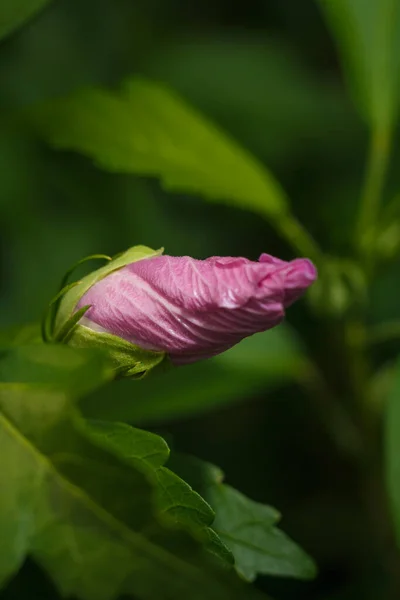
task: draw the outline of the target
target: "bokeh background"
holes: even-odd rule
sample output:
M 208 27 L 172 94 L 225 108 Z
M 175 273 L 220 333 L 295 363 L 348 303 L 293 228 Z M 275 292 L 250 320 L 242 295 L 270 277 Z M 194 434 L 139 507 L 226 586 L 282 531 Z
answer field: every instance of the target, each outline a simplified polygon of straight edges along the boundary
M 156 181 L 129 175 L 108 174 L 77 154 L 50 150 L 20 117 L 27 107 L 90 85 L 117 86 L 124 77 L 138 74 L 166 83 L 255 154 L 281 181 L 291 200 L 293 211 L 326 250 L 344 256 L 349 250 L 355 210 L 365 162 L 367 132 L 348 95 L 332 38 L 314 0 L 183 1 L 175 0 L 58 0 L 0 44 L 0 261 L 1 277 L 0 322 L 3 327 L 38 320 L 57 287 L 62 273 L 79 258 L 95 252 L 114 254 L 138 243 L 164 248 L 168 254 L 205 258 L 211 255 L 241 255 L 256 259 L 264 251 L 290 260 L 294 252 L 259 215 L 233 208 L 209 203 L 192 196 L 166 194 Z M 277 507 L 283 514 L 282 527 L 315 558 L 321 571 L 316 582 L 308 583 L 260 578 L 259 585 L 280 600 L 365 600 L 385 597 L 385 578 L 352 464 L 332 443 L 328 430 L 329 413 L 298 385 L 303 352 L 332 360 L 324 329 L 303 301 L 288 312 L 288 328 L 240 346 L 228 355 L 138 382 L 120 382 L 83 402 L 85 413 L 105 418 L 123 419 L 162 433 L 178 451 L 188 452 L 221 466 L 229 482 L 252 498 Z M 32 598 L 58 598 L 54 588 L 34 564 L 29 563 L 1 595 L 2 600 Z M 375 322 L 398 315 L 396 265 L 391 266 L 375 284 L 370 319 Z M 395 190 L 399 179 L 394 170 L 389 176 L 389 188 Z

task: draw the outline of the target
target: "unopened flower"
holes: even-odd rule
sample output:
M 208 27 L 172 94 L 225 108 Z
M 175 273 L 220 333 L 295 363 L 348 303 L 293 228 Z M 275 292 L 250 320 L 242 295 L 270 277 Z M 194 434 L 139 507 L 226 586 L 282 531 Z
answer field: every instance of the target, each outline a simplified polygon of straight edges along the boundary
M 109 344 L 111 338 L 118 341 L 126 348 L 132 347 L 149 356 L 158 356 L 158 363 L 166 354 L 174 365 L 194 362 L 221 353 L 251 334 L 269 329 L 279 324 L 285 315 L 285 309 L 301 296 L 316 278 L 316 269 L 308 259 L 296 259 L 288 263 L 263 253 L 257 262 L 245 258 L 215 257 L 201 260 L 185 257 L 164 256 L 147 249 L 133 259 L 128 259 L 134 248 L 91 275 L 89 283 L 84 279 L 80 287 L 66 295 L 65 301 L 71 314 L 85 306 L 89 307 L 72 332 L 69 342 L 75 345 L 98 344 Z

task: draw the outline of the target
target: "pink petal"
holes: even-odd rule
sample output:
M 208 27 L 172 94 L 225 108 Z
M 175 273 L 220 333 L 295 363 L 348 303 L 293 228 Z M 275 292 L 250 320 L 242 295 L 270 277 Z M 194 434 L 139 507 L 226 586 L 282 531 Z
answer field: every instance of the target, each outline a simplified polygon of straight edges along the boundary
M 167 352 L 175 363 L 191 362 L 220 353 L 250 334 L 268 329 L 276 325 L 283 319 L 285 307 L 297 299 L 316 278 L 316 269 L 308 259 L 297 259 L 289 263 L 262 253 L 258 262 L 251 261 L 245 258 L 221 257 L 212 257 L 205 260 L 198 260 L 188 257 L 157 256 L 137 261 L 115 272 L 93 285 L 79 302 L 77 308 L 87 304 L 92 305 L 81 323 L 87 326 L 98 327 L 144 348 Z

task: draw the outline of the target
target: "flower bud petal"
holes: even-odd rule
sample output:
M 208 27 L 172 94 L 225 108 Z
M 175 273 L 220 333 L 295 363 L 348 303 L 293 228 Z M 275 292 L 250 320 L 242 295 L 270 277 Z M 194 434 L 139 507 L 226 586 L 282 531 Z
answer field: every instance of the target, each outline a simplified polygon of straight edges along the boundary
M 300 297 L 316 278 L 316 269 L 308 259 L 298 259 L 287 262 L 262 253 L 258 262 L 244 258 L 222 257 L 212 257 L 205 260 L 197 260 L 189 257 L 151 256 L 137 260 L 111 272 L 91 285 L 76 304 L 75 310 L 87 305 L 91 307 L 80 322 L 79 326 L 104 335 L 110 334 L 144 350 L 168 354 L 174 364 L 188 363 L 215 355 L 231 347 L 242 339 L 254 333 L 266 330 L 280 323 L 284 316 L 286 307 Z

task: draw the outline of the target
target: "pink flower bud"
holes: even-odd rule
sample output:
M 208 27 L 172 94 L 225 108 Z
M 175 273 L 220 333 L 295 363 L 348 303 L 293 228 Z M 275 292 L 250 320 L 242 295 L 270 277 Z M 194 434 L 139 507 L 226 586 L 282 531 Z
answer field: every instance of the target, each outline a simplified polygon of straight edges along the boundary
M 299 298 L 317 277 L 315 266 L 307 259 L 298 259 L 287 262 L 262 253 L 257 263 L 244 258 L 212 257 L 202 261 L 187 257 L 151 256 L 126 265 L 93 284 L 81 298 L 75 308 L 92 305 L 79 324 L 92 330 L 115 335 L 143 349 L 167 353 L 174 364 L 189 363 L 221 353 L 251 334 L 269 329 L 280 323 L 284 316 L 286 307 Z

